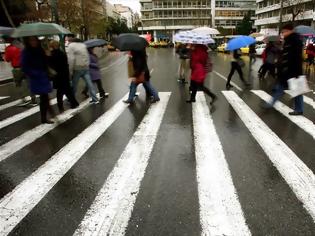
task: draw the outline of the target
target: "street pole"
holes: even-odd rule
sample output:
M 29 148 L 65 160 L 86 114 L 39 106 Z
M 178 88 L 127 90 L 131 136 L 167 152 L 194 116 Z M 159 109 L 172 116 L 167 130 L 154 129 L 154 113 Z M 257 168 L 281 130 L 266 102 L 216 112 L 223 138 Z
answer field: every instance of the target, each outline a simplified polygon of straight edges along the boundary
M 279 31 L 278 31 L 280 35 L 282 26 L 283 14 L 283 10 L 284 0 L 280 0 L 280 9 L 279 24 Z
M 53 19 L 56 24 L 59 24 L 59 18 L 58 9 L 58 5 L 57 0 L 50 0 L 51 7 L 52 11 Z

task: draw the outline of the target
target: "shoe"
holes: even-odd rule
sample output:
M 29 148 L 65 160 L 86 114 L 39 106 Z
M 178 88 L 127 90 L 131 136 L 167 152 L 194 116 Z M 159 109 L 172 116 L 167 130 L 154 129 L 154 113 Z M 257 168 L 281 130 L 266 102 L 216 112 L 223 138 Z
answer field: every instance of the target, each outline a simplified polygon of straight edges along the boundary
M 274 107 L 269 103 L 264 103 L 264 104 L 260 106 L 264 109 L 271 109 Z
M 234 87 L 230 84 L 226 84 L 226 89 L 228 90 Z
M 27 101 L 23 100 L 20 104 L 17 105 L 17 107 L 24 107 L 30 104 L 31 102 L 32 101 Z
M 289 112 L 289 115 L 296 116 L 303 115 L 303 112 L 292 111 L 294 112 Z
M 250 87 L 252 85 L 249 83 L 245 83 L 245 87 Z
M 45 120 L 40 123 L 44 124 L 54 124 L 54 121 L 50 120 Z
M 66 110 L 63 109 L 59 109 L 59 113 L 61 114 Z
M 187 100 L 186 103 L 192 103 L 196 102 L 196 100 Z
M 88 103 L 93 104 L 95 105 L 100 103 L 99 102 L 97 99 L 97 101 L 93 101 L 93 100 Z
M 34 107 L 38 105 L 36 102 L 34 103 L 29 103 L 28 106 Z
M 99 97 L 104 98 L 105 98 L 109 97 L 109 93 L 104 93 L 106 94 L 103 94 Z
M 211 99 L 213 100 L 210 102 L 210 106 L 211 105 L 218 99 L 217 96 L 215 96 Z
M 76 105 L 71 105 L 70 107 L 71 109 L 75 109 L 79 107 L 79 104 L 74 104 Z
M 155 103 L 161 100 L 159 99 L 161 98 L 153 98 L 152 100 L 151 98 L 151 103 Z

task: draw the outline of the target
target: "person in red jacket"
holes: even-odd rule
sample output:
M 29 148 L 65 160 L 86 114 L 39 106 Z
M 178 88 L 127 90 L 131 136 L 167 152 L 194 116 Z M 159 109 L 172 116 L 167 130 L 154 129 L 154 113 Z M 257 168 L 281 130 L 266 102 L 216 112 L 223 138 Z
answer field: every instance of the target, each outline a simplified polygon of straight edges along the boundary
M 191 96 L 190 100 L 187 101 L 187 103 L 191 103 L 196 101 L 195 99 L 197 91 L 200 90 L 204 92 L 209 96 L 213 99 L 212 100 L 211 105 L 217 98 L 218 97 L 209 90 L 209 89 L 204 86 L 204 82 L 206 78 L 207 74 L 207 69 L 206 69 L 208 62 L 209 59 L 207 50 L 209 49 L 204 45 L 195 45 L 191 54 L 191 60 L 190 64 L 191 70 L 191 82 L 190 86 L 191 92 Z
M 23 85 L 23 80 L 27 80 L 24 74 L 21 69 L 21 61 L 20 63 L 21 58 L 21 54 L 22 50 L 20 46 L 18 41 L 14 41 L 13 39 L 7 39 L 10 43 L 10 45 L 6 47 L 4 57 L 5 61 L 10 62 L 12 67 L 12 72 L 14 81 L 20 97 L 22 101 L 20 102 L 22 103 L 17 106 L 25 106 L 31 103 L 32 104 L 37 105 L 35 95 L 31 95 L 31 101 L 28 101 L 25 97 L 25 95 Z

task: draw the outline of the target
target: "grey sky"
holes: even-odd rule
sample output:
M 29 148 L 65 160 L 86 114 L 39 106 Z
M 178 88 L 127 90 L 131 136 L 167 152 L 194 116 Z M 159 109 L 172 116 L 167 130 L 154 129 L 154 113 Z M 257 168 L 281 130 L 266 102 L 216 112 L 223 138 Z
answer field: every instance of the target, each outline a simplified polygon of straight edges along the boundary
M 139 0 L 109 0 L 110 3 L 115 4 L 122 4 L 128 6 L 135 12 L 141 13 L 140 12 L 140 5 Z

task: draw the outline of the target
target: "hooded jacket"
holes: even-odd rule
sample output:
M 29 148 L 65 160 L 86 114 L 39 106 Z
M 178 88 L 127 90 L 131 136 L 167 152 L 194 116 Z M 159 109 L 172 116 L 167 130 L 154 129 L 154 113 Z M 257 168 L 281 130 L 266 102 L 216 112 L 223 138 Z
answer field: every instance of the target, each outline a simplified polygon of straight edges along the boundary
M 208 59 L 207 47 L 203 45 L 196 45 L 194 50 L 192 51 L 191 56 L 191 60 L 190 64 L 191 68 L 191 80 L 199 83 L 203 83 L 205 79 L 207 74 L 206 67 Z

